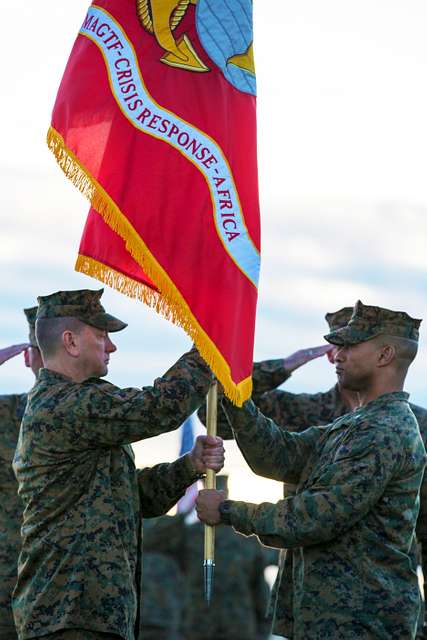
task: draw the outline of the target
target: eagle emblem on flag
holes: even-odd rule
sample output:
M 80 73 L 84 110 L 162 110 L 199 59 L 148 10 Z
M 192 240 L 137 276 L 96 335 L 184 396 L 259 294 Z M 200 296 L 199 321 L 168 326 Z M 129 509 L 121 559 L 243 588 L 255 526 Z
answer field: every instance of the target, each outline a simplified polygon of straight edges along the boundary
M 137 14 L 141 24 L 146 31 L 155 37 L 159 45 L 166 51 L 160 62 L 182 69 L 199 72 L 207 72 L 211 69 L 201 58 L 187 34 L 183 34 L 175 39 L 174 32 L 182 21 L 191 5 L 197 5 L 195 22 L 201 45 L 210 58 L 221 70 L 226 80 L 241 91 L 255 95 L 256 89 L 253 47 L 252 14 L 252 0 L 136 0 Z

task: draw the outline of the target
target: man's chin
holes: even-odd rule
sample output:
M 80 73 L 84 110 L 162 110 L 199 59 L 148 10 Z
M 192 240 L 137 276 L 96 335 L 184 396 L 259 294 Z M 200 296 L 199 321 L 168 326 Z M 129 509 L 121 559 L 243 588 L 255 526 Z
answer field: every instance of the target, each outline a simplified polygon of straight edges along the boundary
M 93 374 L 93 377 L 101 378 L 107 375 L 108 371 L 108 367 L 106 364 L 102 369 L 100 368 L 97 372 Z
M 357 381 L 349 379 L 344 376 L 342 376 L 338 378 L 338 383 L 340 388 L 347 391 L 355 392 L 359 392 L 363 390 L 365 386 L 358 381 Z

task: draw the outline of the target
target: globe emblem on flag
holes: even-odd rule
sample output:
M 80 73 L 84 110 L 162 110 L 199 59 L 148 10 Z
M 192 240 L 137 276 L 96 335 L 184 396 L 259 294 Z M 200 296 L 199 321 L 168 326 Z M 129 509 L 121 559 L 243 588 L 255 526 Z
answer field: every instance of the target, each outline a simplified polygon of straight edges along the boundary
M 221 70 L 224 76 L 234 87 L 243 92 L 256 95 L 256 83 L 253 50 L 252 0 L 198 0 L 196 7 L 196 25 L 199 39 L 206 52 L 212 60 Z

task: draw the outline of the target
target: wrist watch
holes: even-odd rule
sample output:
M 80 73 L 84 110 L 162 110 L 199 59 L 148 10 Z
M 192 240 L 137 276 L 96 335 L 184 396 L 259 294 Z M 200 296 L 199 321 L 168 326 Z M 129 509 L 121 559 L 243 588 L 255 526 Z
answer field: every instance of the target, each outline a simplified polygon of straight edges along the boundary
M 220 503 L 218 508 L 220 515 L 220 522 L 223 524 L 231 525 L 231 511 L 232 505 L 231 501 L 227 500 L 224 501 Z

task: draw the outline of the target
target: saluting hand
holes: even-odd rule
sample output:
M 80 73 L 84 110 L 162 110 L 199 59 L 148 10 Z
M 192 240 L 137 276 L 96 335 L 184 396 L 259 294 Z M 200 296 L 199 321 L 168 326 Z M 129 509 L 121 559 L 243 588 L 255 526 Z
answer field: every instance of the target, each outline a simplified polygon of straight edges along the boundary
M 14 345 L 1 349 L 0 350 L 0 366 L 8 360 L 23 352 L 30 346 L 29 343 L 24 343 L 20 344 Z
M 208 435 L 205 436 L 198 436 L 192 450 L 189 454 L 192 464 L 198 473 L 205 473 L 208 468 L 218 472 L 221 470 L 224 464 L 224 450 L 222 438 Z
M 335 348 L 334 345 L 329 344 L 321 346 L 303 349 L 302 349 L 283 359 L 284 366 L 287 371 L 291 372 L 315 359 L 323 356 L 330 352 Z

